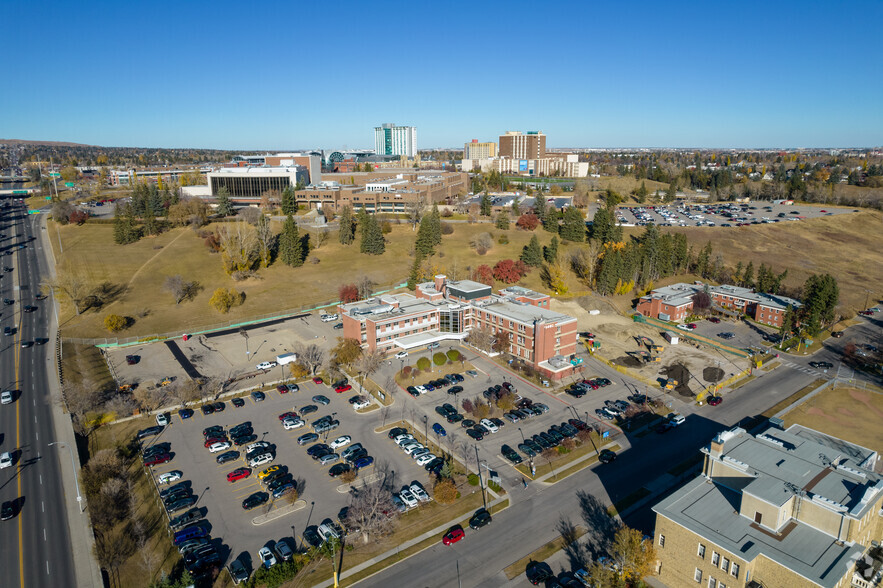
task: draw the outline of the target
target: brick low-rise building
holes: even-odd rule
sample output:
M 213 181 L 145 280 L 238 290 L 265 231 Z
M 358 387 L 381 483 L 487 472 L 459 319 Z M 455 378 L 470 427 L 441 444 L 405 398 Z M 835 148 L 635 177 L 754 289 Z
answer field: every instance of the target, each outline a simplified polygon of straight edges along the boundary
M 415 294 L 384 295 L 370 300 L 340 305 L 344 337 L 358 340 L 365 348 L 381 350 L 388 353 L 416 348 L 438 341 L 462 341 L 475 328 L 485 328 L 495 335 L 507 331 L 510 341 L 509 354 L 532 366 L 551 379 L 559 379 L 572 373 L 571 360 L 576 353 L 577 335 L 577 318 L 549 310 L 550 296 L 513 285 L 494 294 L 490 286 L 469 280 L 448 281 L 446 276 L 440 275 L 433 282 L 418 284 Z
M 802 305 L 799 301 L 783 296 L 755 292 L 749 288 L 728 285 L 712 286 L 699 283 L 692 284 L 679 283 L 657 288 L 640 298 L 636 306 L 636 311 L 642 315 L 678 322 L 693 312 L 693 296 L 707 288 L 714 305 L 721 308 L 745 314 L 757 322 L 781 328 L 788 305 L 796 309 Z
M 857 560 L 864 558 L 883 533 L 883 479 L 875 472 L 876 452 L 795 424 L 785 430 L 771 428 L 755 436 L 738 427 L 718 434 L 702 451 L 705 456 L 702 474 L 654 506 L 656 521 L 654 538 L 659 580 L 669 587 L 731 588 L 736 587 L 766 588 L 800 586 L 830 588 L 874 585 L 854 580 Z

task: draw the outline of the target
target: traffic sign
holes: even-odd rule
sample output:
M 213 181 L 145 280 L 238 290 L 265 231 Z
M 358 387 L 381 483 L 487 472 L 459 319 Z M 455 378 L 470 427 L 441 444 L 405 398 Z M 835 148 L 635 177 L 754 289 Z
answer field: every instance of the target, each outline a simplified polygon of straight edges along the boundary
M 74 182 L 66 182 L 63 184 L 67 187 L 71 188 L 75 186 Z

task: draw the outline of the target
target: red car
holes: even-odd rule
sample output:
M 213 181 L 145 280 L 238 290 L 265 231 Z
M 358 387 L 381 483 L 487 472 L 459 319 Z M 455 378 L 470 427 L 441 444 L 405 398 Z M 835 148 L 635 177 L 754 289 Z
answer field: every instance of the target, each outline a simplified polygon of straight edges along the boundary
M 722 397 L 718 396 L 714 396 L 709 398 L 707 402 L 711 406 L 716 406 L 722 403 Z
M 285 394 L 289 392 L 289 388 L 286 384 L 281 384 L 276 387 L 277 391 L 281 394 Z
M 596 390 L 600 387 L 598 383 L 596 381 L 592 380 L 583 380 L 582 383 L 589 386 L 592 390 Z
M 342 393 L 348 391 L 352 389 L 352 386 L 348 384 L 345 384 L 334 388 L 337 393 Z
M 296 412 L 288 411 L 290 412 L 286 412 L 279 415 L 279 420 L 282 421 L 289 418 L 293 419 L 298 418 L 298 416 Z
M 143 465 L 151 467 L 169 462 L 171 459 L 171 455 L 167 453 L 163 453 L 161 454 L 155 455 L 147 459 L 143 463 Z
M 697 325 L 694 323 L 690 323 L 686 325 L 688 326 L 687 327 L 692 330 L 697 328 Z
M 213 437 L 206 439 L 206 440 L 203 446 L 207 448 L 216 443 L 225 442 L 229 440 L 225 437 Z
M 710 317 L 706 320 L 715 324 L 720 323 L 720 319 L 717 317 Z
M 872 311 L 868 310 L 863 310 L 858 313 L 864 316 L 872 316 L 874 313 Z
M 444 536 L 442 541 L 444 545 L 450 545 L 459 541 L 465 537 L 465 533 L 463 529 L 458 527 L 451 530 L 446 534 Z
M 247 468 L 239 468 L 232 471 L 227 474 L 227 478 L 228 482 L 235 482 L 241 479 L 248 478 L 251 473 L 251 469 Z
M 312 379 L 313 383 L 318 384 L 323 384 L 324 382 L 322 378 L 320 377 L 313 377 Z

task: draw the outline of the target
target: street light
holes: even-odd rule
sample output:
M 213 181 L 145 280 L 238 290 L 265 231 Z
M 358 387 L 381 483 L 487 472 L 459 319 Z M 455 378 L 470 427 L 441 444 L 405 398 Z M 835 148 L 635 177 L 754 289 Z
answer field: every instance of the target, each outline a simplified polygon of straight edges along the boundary
M 518 426 L 518 430 L 521 434 L 523 443 L 525 443 L 526 442 L 522 429 L 519 427 Z
M 479 457 L 477 444 L 474 444 L 475 451 L 476 455 L 476 461 L 481 491 L 484 509 L 488 508 L 487 507 L 486 499 L 484 489 L 483 479 L 481 474 L 481 470 L 480 461 Z
M 428 433 L 428 416 L 424 414 L 423 419 L 425 427 L 425 433 L 424 437 L 428 445 L 429 442 Z
M 64 446 L 68 449 L 70 456 L 72 465 L 72 469 L 74 477 L 76 490 L 77 494 L 77 499 L 79 511 L 81 513 L 83 512 L 82 505 L 82 496 L 80 495 L 76 468 L 74 462 L 72 450 L 69 444 L 62 442 L 53 442 L 48 444 L 49 446 L 58 445 Z

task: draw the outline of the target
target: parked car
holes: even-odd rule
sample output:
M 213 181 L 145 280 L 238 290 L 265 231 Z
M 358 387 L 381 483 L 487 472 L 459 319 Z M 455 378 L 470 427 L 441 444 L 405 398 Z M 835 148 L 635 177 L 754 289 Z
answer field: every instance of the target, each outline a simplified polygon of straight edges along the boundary
M 443 426 L 437 423 L 434 423 L 432 428 L 434 433 L 439 436 L 446 436 L 446 431 Z
M 230 462 L 235 460 L 239 458 L 241 452 L 235 451 L 227 451 L 216 457 L 216 461 L 218 464 L 222 464 Z
M 265 400 L 266 396 L 263 392 L 259 391 L 255 391 L 251 393 L 251 395 L 255 402 L 260 402 L 264 400 Z
M 722 403 L 722 397 L 720 396 L 712 396 L 708 398 L 707 403 L 711 406 L 716 406 Z
M 277 564 L 277 562 L 275 557 L 271 551 L 268 547 L 262 547 L 258 552 L 259 560 L 264 567 L 268 569 Z
M 168 484 L 172 482 L 176 481 L 182 478 L 183 474 L 180 470 L 174 470 L 169 472 L 164 473 L 157 476 L 157 483 L 162 484 Z
M 444 535 L 442 541 L 443 545 L 450 545 L 457 542 L 461 540 L 465 537 L 465 532 L 461 527 L 457 526 Z
M 238 468 L 232 471 L 227 473 L 227 478 L 228 482 L 235 482 L 242 479 L 248 478 L 251 474 L 251 469 L 242 467 L 244 468 Z
M 477 511 L 469 520 L 469 527 L 476 530 L 488 524 L 492 521 L 491 515 L 486 509 L 482 508 Z
M 330 400 L 326 397 L 322 395 L 315 395 L 317 396 L 313 396 L 311 400 L 317 404 L 326 405 L 330 404 Z
M 315 433 L 307 433 L 297 438 L 297 443 L 303 446 L 318 440 L 319 436 Z
M 599 461 L 605 464 L 613 462 L 616 459 L 617 455 L 616 453 L 608 449 L 603 449 L 599 454 Z
M 257 363 L 256 369 L 259 370 L 268 370 L 273 368 L 277 366 L 277 363 L 274 361 L 266 361 L 258 364 Z
M 232 398 L 231 403 L 234 407 L 239 408 L 243 407 L 245 403 L 243 398 Z

